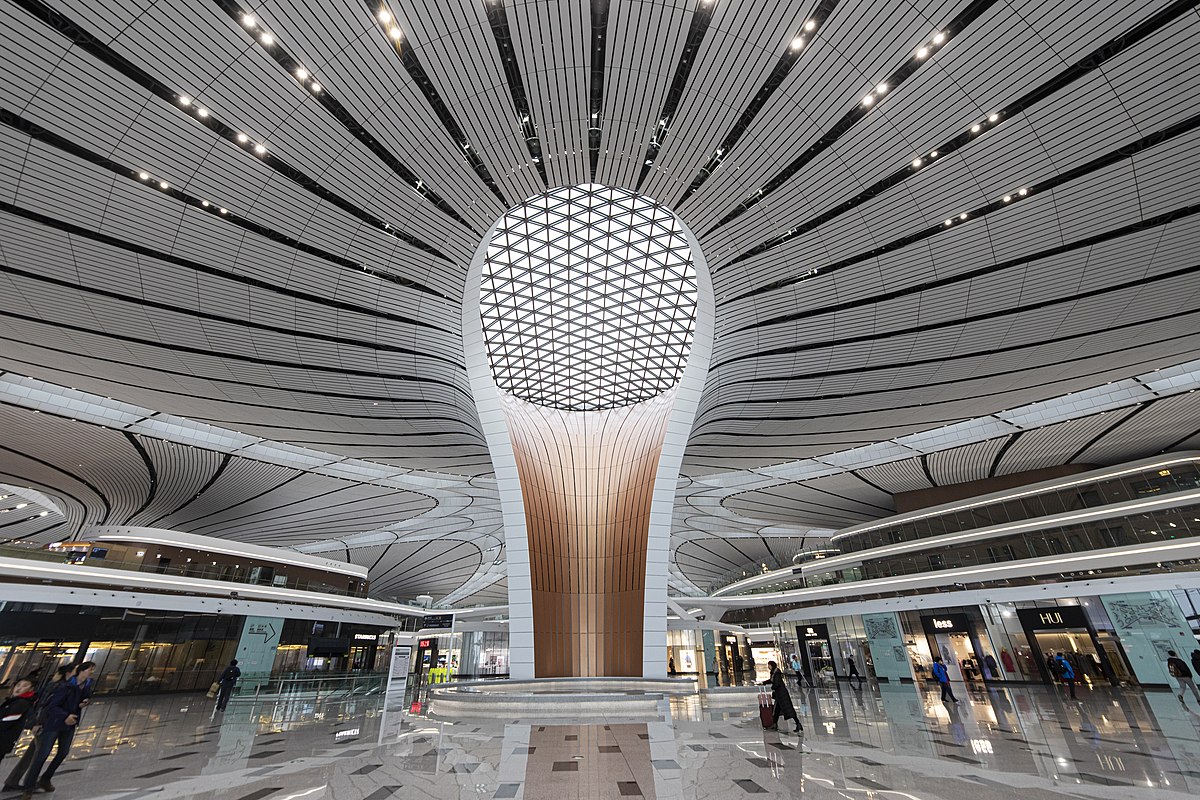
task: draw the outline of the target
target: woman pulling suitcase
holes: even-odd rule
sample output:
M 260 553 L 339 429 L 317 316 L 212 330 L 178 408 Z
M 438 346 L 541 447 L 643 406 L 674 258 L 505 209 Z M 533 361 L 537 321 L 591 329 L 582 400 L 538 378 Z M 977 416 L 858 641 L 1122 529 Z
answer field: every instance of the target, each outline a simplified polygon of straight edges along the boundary
M 765 717 L 763 720 L 765 729 L 777 730 L 779 718 L 795 720 L 794 732 L 801 732 L 803 728 L 793 704 L 788 690 L 783 672 L 774 661 L 769 661 L 768 665 L 770 672 L 770 678 L 762 683 L 762 685 L 771 684 L 773 704 L 774 707 L 771 724 L 767 726 Z

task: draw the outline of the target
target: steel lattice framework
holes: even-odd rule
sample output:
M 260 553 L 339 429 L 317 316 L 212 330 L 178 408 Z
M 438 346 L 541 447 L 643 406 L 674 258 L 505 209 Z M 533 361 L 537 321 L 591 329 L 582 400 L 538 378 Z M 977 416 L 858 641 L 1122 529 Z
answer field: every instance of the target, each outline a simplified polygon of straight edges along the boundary
M 659 395 L 677 384 L 687 360 L 695 328 L 696 280 L 691 251 L 679 222 L 667 209 L 631 191 L 591 184 L 554 189 L 531 199 L 506 213 L 490 243 L 482 281 L 481 314 L 493 377 L 502 391 L 536 404 L 573 412 L 628 406 Z

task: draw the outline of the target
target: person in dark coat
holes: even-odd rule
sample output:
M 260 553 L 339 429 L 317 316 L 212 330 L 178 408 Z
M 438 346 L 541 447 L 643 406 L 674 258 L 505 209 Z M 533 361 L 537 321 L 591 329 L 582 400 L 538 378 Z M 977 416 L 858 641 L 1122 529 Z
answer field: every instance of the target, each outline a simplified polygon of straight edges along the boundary
M 0 759 L 12 752 L 22 732 L 26 726 L 30 710 L 34 707 L 36 695 L 32 681 L 23 678 L 16 681 L 8 697 L 0 703 Z
M 66 680 L 75 669 L 74 665 L 59 666 L 37 693 L 34 705 L 28 716 L 28 725 L 34 735 L 34 740 L 27 744 L 21 757 L 5 780 L 3 786 L 3 791 L 19 791 L 24 776 L 32 762 L 37 750 L 36 738 L 40 730 L 40 722 L 45 706 L 57 685 Z
M 793 704 L 783 672 L 774 661 L 769 661 L 768 665 L 770 672 L 770 677 L 762 685 L 770 684 L 772 688 L 772 696 L 774 707 L 774 723 L 770 728 L 777 731 L 779 719 L 793 719 L 795 723 L 794 732 L 801 732 L 803 728 Z
M 218 711 L 224 712 L 237 681 L 241 675 L 241 671 L 238 665 L 237 659 L 233 659 L 221 674 L 218 680 L 219 686 L 217 708 Z
M 38 789 L 48 792 L 55 791 L 51 780 L 54 768 L 64 760 L 69 752 L 82 711 L 90 693 L 91 679 L 96 666 L 93 662 L 82 662 L 67 680 L 57 684 L 42 711 L 41 730 L 34 739 L 37 747 L 33 761 L 22 785 L 21 800 L 31 800 Z M 55 760 L 45 774 L 42 769 L 57 744 Z

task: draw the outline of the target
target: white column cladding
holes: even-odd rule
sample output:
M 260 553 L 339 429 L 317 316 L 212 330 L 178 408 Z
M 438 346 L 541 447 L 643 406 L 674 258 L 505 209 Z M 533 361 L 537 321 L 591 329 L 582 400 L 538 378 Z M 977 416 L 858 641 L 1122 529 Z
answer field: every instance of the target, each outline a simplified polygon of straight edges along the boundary
M 481 278 L 488 247 L 502 221 L 498 220 L 487 232 L 475 254 L 466 277 L 463 300 L 462 332 L 465 362 L 470 385 L 495 472 L 503 517 L 509 599 L 510 677 L 515 680 L 535 678 L 535 651 L 531 578 L 525 510 L 511 437 L 506 423 L 500 396 L 489 365 L 480 312 Z M 711 359 L 715 315 L 712 285 L 706 262 L 693 232 L 680 220 L 681 228 L 691 250 L 697 281 L 696 327 L 693 342 L 666 430 L 654 486 L 648 537 L 643 629 L 643 677 L 665 677 L 667 662 L 666 619 L 667 578 L 676 489 L 682 460 Z

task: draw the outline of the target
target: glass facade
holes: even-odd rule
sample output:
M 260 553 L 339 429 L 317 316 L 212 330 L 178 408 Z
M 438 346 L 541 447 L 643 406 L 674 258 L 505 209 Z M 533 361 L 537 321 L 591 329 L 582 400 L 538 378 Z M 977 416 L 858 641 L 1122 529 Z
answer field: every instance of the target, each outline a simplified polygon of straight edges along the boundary
M 1186 461 L 1160 468 L 1137 471 L 1072 486 L 1051 489 L 1005 500 L 997 500 L 950 511 L 884 524 L 834 538 L 842 552 L 852 552 L 974 529 L 1083 510 L 1172 493 L 1200 489 L 1200 469 L 1195 462 Z

